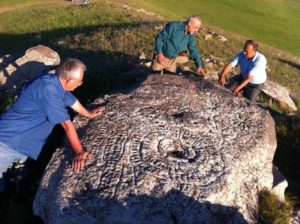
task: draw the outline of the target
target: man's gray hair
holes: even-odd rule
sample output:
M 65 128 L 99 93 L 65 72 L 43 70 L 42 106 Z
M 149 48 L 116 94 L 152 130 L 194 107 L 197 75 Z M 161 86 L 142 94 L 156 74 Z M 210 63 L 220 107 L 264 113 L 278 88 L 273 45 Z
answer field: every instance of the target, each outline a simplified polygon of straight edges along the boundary
M 196 22 L 201 24 L 202 22 L 201 23 L 201 18 L 199 16 L 193 15 L 194 16 L 190 16 L 188 19 L 188 22 L 191 23 L 196 23 Z
M 86 67 L 84 63 L 81 61 L 77 59 L 73 58 L 68 58 L 56 69 L 56 73 L 57 73 L 59 77 L 66 80 L 66 79 L 77 78 L 72 76 L 74 76 L 74 71 L 76 71 L 79 69 L 80 69 L 84 72 L 86 71 Z

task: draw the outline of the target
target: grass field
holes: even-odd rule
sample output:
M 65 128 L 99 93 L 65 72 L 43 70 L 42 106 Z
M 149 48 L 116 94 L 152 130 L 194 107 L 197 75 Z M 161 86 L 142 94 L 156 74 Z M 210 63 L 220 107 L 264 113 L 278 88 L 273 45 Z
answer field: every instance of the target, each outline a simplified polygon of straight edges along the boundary
M 188 16 L 196 14 L 202 17 L 204 24 L 206 24 L 232 31 L 257 40 L 278 48 L 292 53 L 295 55 L 300 56 L 300 0 L 254 0 L 250 1 L 232 0 L 188 0 L 184 1 L 180 0 L 149 0 L 145 1 L 133 0 L 126 0 L 127 3 L 136 7 L 141 7 L 154 12 L 169 19 L 184 19 Z
M 40 2 L 38 1 L 42 2 L 42 0 L 0 0 L 0 7 L 13 7 L 17 5 L 21 5 L 21 4 L 23 5 L 28 3 L 32 4 L 33 3 Z
M 153 54 L 154 38 L 159 31 L 154 27 L 163 25 L 166 21 L 158 21 L 154 18 L 128 10 L 124 9 L 120 0 L 115 4 L 102 0 L 94 1 L 86 7 L 78 6 L 70 3 L 70 1 L 56 0 L 47 1 L 15 0 L 13 1 L 0 1 L 0 6 L 13 7 L 10 11 L 0 13 L 0 55 L 7 54 L 21 54 L 30 47 L 38 44 L 42 44 L 50 47 L 57 51 L 62 58 L 69 57 L 75 57 L 84 61 L 87 65 L 88 71 L 84 84 L 75 93 L 84 104 L 112 90 L 128 86 L 135 82 L 135 77 L 125 73 L 139 63 L 139 56 L 143 51 L 150 60 Z M 299 147 L 300 120 L 299 115 L 277 122 L 278 147 L 275 158 L 276 164 L 288 179 L 290 184 L 290 191 L 300 199 L 300 178 Z M 37 161 L 30 161 L 30 178 L 21 192 L 10 197 L 7 203 L 0 205 L 5 210 L 0 211 L 0 223 L 35 223 L 32 216 L 31 205 L 39 180 L 52 152 L 58 146 L 57 145 L 47 152 L 47 146 L 43 151 L 48 153 L 47 157 L 42 157 Z M 267 56 L 269 67 L 269 78 L 278 82 L 287 87 L 294 92 L 300 92 L 299 58 L 262 43 L 261 50 Z M 206 42 L 200 33 L 197 38 L 197 43 L 204 58 L 212 55 L 223 58 L 226 63 L 240 50 L 245 40 L 244 33 L 240 34 L 226 31 L 226 27 L 212 29 L 230 39 L 223 43 L 216 39 Z M 218 26 L 209 20 L 194 6 L 193 11 L 185 11 L 186 14 L 176 14 L 176 9 L 169 8 L 169 15 L 160 12 L 169 19 L 181 19 L 191 14 L 201 14 L 205 22 Z M 128 0 L 132 3 L 139 4 L 147 10 L 159 12 L 158 4 L 168 4 L 169 0 L 159 2 L 151 0 L 147 1 L 135 2 Z M 206 8 L 214 4 L 222 9 L 220 1 L 206 1 Z M 286 0 L 287 3 L 299 6 L 299 1 Z M 185 9 L 182 2 L 178 2 L 177 8 Z M 273 4 L 277 5 L 283 1 L 275 0 Z M 215 20 L 223 23 L 225 18 L 221 21 L 216 16 Z M 299 43 L 295 40 L 295 49 Z M 175 0 L 168 7 L 174 6 Z M 259 4 L 266 3 L 266 1 L 257 2 Z M 242 21 L 247 19 L 240 15 Z M 270 44 L 270 40 L 265 42 Z M 62 136 L 62 132 L 58 136 Z
M 6 6 L 10 6 L 18 4 L 26 3 L 31 2 L 35 2 L 31 0 L 8 0 L 10 1 L 6 0 L 0 0 L 0 5 L 1 7 Z
M 153 23 L 142 16 L 143 19 L 138 19 L 129 11 L 124 10 L 122 6 L 116 7 L 111 4 L 103 4 L 102 1 L 93 1 L 99 3 L 92 3 L 87 7 L 76 6 L 67 1 L 49 1 L 47 5 L 39 3 L 33 6 L 21 8 L 5 13 L 0 14 L 0 45 L 1 43 L 0 55 L 23 51 L 29 47 L 38 44 L 44 44 L 50 46 L 59 51 L 62 56 L 76 51 L 96 53 L 97 52 L 106 52 L 105 56 L 114 54 L 113 60 L 121 57 L 116 57 L 116 52 L 120 56 L 125 54 L 132 59 L 138 57 L 138 53 L 145 52 L 149 59 L 152 57 L 154 38 L 157 33 L 153 25 L 146 27 L 140 26 L 144 23 Z M 293 56 L 262 44 L 261 47 L 262 51 L 267 57 L 270 70 L 269 77 L 287 87 L 294 92 L 300 92 L 299 65 L 299 58 Z M 199 36 L 198 41 L 201 52 L 204 57 L 208 56 L 212 54 L 218 57 L 224 58 L 225 62 L 230 61 L 235 54 L 240 51 L 245 40 L 243 36 L 220 30 L 221 34 L 227 37 L 229 41 L 221 44 L 217 41 L 208 42 L 204 41 L 203 37 Z M 86 53 L 84 57 L 88 59 L 89 64 L 94 64 L 95 57 L 90 57 L 91 54 Z M 134 26 L 137 32 L 130 31 Z M 131 40 L 125 36 L 130 35 Z M 96 57 L 96 60 L 102 60 Z

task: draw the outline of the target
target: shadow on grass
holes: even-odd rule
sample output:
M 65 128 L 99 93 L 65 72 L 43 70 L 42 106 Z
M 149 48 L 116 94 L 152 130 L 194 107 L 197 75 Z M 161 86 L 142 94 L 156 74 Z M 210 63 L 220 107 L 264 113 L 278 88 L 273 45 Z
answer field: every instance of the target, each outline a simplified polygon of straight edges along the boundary
M 295 62 L 284 59 L 278 58 L 276 58 L 277 60 L 281 62 L 289 65 L 295 68 L 300 70 L 300 64 L 298 64 Z
M 88 36 L 98 32 L 109 32 L 113 29 L 115 33 L 124 29 L 132 29 L 144 26 L 153 26 L 154 23 L 144 22 L 134 22 L 130 23 L 106 24 L 102 25 L 77 27 L 71 28 L 57 29 L 49 31 L 44 31 L 19 35 L 0 33 L 1 54 L 13 54 L 17 58 L 23 55 L 27 48 L 40 44 L 45 45 L 56 51 L 60 55 L 61 59 L 68 57 L 73 57 L 82 60 L 87 66 L 88 71 L 87 71 L 84 86 L 79 88 L 74 92 L 85 100 L 92 100 L 96 97 L 108 91 L 116 89 L 121 89 L 129 85 L 134 84 L 136 77 L 125 75 L 124 74 L 135 66 L 140 61 L 136 54 L 126 54 L 122 52 L 116 52 L 112 49 L 111 51 L 105 51 L 87 50 L 78 46 L 74 47 L 64 43 L 60 43 L 60 40 L 66 37 L 71 37 L 80 34 Z
M 278 167 L 280 171 L 288 181 L 288 187 L 286 193 L 290 194 L 291 196 L 296 197 L 296 207 L 300 207 L 300 115 L 287 116 L 289 115 L 280 115 L 276 113 L 271 114 L 276 122 L 277 148 L 274 158 L 274 162 Z
M 121 23 L 112 24 L 108 24 L 89 26 L 76 27 L 68 28 L 60 28 L 49 31 L 43 31 L 23 34 L 15 35 L 17 34 L 2 33 L 0 34 L 1 54 L 10 54 L 12 53 L 18 56 L 27 49 L 35 45 L 42 44 L 46 45 L 57 51 L 60 55 L 67 56 L 71 56 L 66 54 L 73 51 L 55 42 L 65 37 L 70 37 L 74 36 L 78 34 L 84 34 L 86 37 L 97 32 L 104 31 L 108 29 L 117 31 L 128 28 L 129 29 L 137 28 L 143 26 L 147 26 L 152 27 L 156 24 L 161 24 L 161 22 L 141 22 Z M 86 55 L 87 52 L 81 52 Z M 72 52 L 79 53 L 79 51 Z

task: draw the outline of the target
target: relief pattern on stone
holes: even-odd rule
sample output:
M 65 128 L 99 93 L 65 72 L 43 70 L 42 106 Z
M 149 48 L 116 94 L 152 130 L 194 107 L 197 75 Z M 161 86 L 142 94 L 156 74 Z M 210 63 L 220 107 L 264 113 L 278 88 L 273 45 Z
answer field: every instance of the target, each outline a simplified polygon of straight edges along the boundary
M 175 189 L 198 201 L 203 200 L 228 185 L 227 178 L 232 170 L 237 168 L 235 162 L 240 160 L 260 142 L 264 140 L 266 130 L 265 121 L 267 112 L 256 106 L 249 106 L 247 100 L 236 97 L 231 93 L 225 90 L 221 90 L 218 85 L 210 81 L 167 75 L 154 75 L 149 77 L 139 88 L 124 97 L 117 94 L 109 97 L 105 112 L 99 118 L 83 122 L 78 117 L 77 121 L 83 145 L 93 153 L 93 158 L 84 170 L 79 173 L 74 173 L 68 166 L 64 171 L 59 188 L 68 190 L 57 195 L 62 207 L 68 207 L 74 196 L 80 192 L 81 197 L 76 199 L 81 206 L 83 211 L 87 212 L 96 209 L 93 203 L 93 197 L 110 198 L 116 198 L 121 202 L 126 203 L 126 197 L 131 194 L 164 197 L 170 190 Z M 64 154 L 71 154 L 69 148 L 62 153 L 57 151 L 55 161 L 64 160 Z M 55 174 L 50 171 L 44 178 L 44 186 L 47 181 L 47 177 Z M 46 185 L 55 184 L 50 182 Z

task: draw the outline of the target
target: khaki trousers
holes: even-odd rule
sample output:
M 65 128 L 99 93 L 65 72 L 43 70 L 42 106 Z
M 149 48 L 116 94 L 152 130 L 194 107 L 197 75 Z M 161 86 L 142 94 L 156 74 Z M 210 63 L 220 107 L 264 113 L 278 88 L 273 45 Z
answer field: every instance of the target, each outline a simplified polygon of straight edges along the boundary
M 186 56 L 177 56 L 174 58 L 170 59 L 165 57 L 165 58 L 161 64 L 159 63 L 157 59 L 157 54 L 153 59 L 151 67 L 153 71 L 159 71 L 163 70 L 163 69 L 173 73 L 176 73 L 177 65 L 178 63 L 182 64 L 188 62 L 188 57 Z

